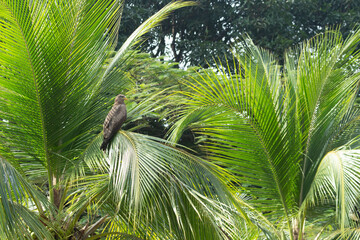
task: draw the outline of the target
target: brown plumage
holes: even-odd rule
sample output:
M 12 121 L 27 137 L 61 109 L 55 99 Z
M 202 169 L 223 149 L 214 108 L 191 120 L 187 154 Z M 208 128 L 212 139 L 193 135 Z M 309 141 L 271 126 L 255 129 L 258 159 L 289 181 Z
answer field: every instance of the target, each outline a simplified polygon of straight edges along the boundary
M 104 122 L 103 127 L 103 134 L 104 132 L 103 142 L 100 148 L 101 150 L 105 151 L 107 147 L 111 140 L 114 136 L 120 129 L 122 125 L 126 119 L 127 115 L 126 106 L 124 102 L 127 98 L 124 95 L 120 94 L 115 98 L 115 102 L 112 108 L 108 114 Z

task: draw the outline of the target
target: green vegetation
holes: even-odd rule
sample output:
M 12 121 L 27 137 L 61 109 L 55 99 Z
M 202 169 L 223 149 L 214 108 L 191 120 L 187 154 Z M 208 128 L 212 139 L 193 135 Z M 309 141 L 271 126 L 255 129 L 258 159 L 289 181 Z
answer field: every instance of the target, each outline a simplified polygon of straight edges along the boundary
M 237 71 L 232 73 L 227 68 L 220 65 L 214 72 L 185 82 L 189 90 L 179 92 L 186 97 L 181 116 L 172 128 L 171 141 L 176 141 L 183 131 L 189 128 L 198 135 L 207 138 L 202 143 L 203 150 L 212 161 L 232 172 L 250 198 L 249 202 L 265 215 L 271 222 L 276 223 L 279 231 L 287 230 L 292 239 L 298 239 L 306 230 L 305 220 L 310 209 L 320 203 L 333 203 L 336 207 L 336 220 L 341 231 L 352 224 L 350 216 L 357 204 L 360 189 L 357 183 L 360 177 L 359 160 L 358 124 L 359 112 L 355 102 L 359 88 L 360 72 L 352 69 L 353 61 L 358 62 L 359 54 L 354 51 L 360 39 L 360 31 L 357 31 L 345 41 L 337 31 L 330 31 L 307 42 L 300 48 L 285 54 L 286 64 L 279 66 L 270 53 L 257 47 L 248 38 L 245 54 L 234 52 Z M 286 234 L 278 232 L 279 236 Z
M 327 31 L 286 52 L 280 61 L 271 53 L 258 46 L 249 38 L 236 45 L 225 47 L 232 50 L 231 57 L 218 60 L 216 67 L 179 69 L 178 65 L 134 50 L 146 34 L 176 9 L 190 6 L 194 11 L 194 3 L 179 1 L 167 5 L 145 21 L 117 48 L 118 34 L 125 3 L 115 0 L 0 0 L 0 232 L 1 239 L 294 239 L 358 239 L 360 234 L 357 228 L 359 215 L 360 178 L 359 111 L 357 98 L 360 85 L 359 56 L 360 30 L 356 29 L 343 38 L 339 30 Z M 127 120 L 112 142 L 109 150 L 104 153 L 99 149 L 102 139 L 102 124 L 115 96 L 120 93 L 127 95 Z
M 142 47 L 146 52 L 151 52 L 152 56 L 157 57 L 164 55 L 171 57 L 173 61 L 192 66 L 215 66 L 211 60 L 214 56 L 219 57 L 224 63 L 226 56 L 231 56 L 230 45 L 243 38 L 247 33 L 256 45 L 268 50 L 282 63 L 285 51 L 314 36 L 325 31 L 327 27 L 341 26 L 341 32 L 346 37 L 349 33 L 360 21 L 360 6 L 358 0 L 298 0 L 294 1 L 284 0 L 269 0 L 265 1 L 255 0 L 238 1 L 234 0 L 198 0 L 196 6 L 175 11 L 171 16 L 150 32 Z M 160 0 L 156 1 L 142 0 L 126 1 L 119 33 L 119 42 L 122 43 L 137 26 L 172 0 Z

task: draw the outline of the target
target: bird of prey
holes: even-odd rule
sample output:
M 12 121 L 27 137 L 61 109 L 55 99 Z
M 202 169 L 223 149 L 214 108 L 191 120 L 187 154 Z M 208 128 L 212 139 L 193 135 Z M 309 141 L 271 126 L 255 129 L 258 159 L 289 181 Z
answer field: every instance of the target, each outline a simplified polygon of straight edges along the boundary
M 126 119 L 127 115 L 126 106 L 124 102 L 124 100 L 128 100 L 127 99 L 124 95 L 120 94 L 116 96 L 114 105 L 113 106 L 107 116 L 104 122 L 103 127 L 103 142 L 101 146 L 100 147 L 101 150 L 105 151 L 109 143 L 114 136 L 119 130 Z

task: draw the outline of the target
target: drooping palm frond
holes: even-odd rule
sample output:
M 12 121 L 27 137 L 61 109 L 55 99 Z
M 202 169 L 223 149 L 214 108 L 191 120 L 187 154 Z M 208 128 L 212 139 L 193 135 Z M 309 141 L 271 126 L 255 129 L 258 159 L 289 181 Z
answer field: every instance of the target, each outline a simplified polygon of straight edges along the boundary
M 325 240 L 347 240 L 352 239 L 350 240 L 355 240 L 360 238 L 360 233 L 359 228 L 347 228 L 341 231 L 336 231 L 328 236 L 323 239 Z
M 360 150 L 352 150 L 341 148 L 330 152 L 324 157 L 319 166 L 306 201 L 314 205 L 322 201 L 325 202 L 331 202 L 335 199 L 337 210 L 336 214 L 342 230 L 347 226 L 351 226 L 352 224 L 351 216 L 356 210 L 355 208 L 358 204 L 358 200 L 360 193 L 359 181 L 360 179 L 360 171 L 359 167 L 360 157 Z
M 32 208 L 38 208 L 41 215 L 45 210 L 52 211 L 47 200 L 42 194 L 38 192 L 0 155 L 0 194 L 1 198 L 0 205 L 0 236 L 4 239 L 16 239 L 31 238 L 31 233 L 40 238 L 53 239 L 53 237 L 40 220 L 38 214 L 29 210 Z
M 116 212 L 115 218 L 112 225 L 112 232 L 134 231 L 138 236 L 144 237 L 151 232 L 161 239 L 171 237 L 177 239 L 220 239 L 227 235 L 237 237 L 240 233 L 238 227 L 245 226 L 244 215 L 239 214 L 233 205 L 232 197 L 225 184 L 217 178 L 223 178 L 220 169 L 184 151 L 165 145 L 166 141 L 144 135 L 121 131 L 114 140 L 108 153 L 104 154 L 97 150 L 102 138 L 94 142 L 94 148 L 88 150 L 97 152 L 85 154 L 92 157 L 87 159 L 92 169 L 96 170 L 96 164 L 100 165 L 98 171 L 105 171 L 110 173 L 109 180 L 100 179 L 103 183 L 105 189 L 110 189 L 110 195 L 102 196 L 102 202 L 109 201 L 110 212 Z

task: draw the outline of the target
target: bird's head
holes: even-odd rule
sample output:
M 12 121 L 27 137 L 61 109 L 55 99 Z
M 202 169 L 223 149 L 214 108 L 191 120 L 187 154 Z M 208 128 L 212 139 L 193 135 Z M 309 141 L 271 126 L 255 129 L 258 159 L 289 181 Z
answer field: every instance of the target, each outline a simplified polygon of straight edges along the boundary
M 124 96 L 126 95 L 120 94 L 118 95 L 117 95 L 115 99 L 115 103 L 119 104 L 123 104 L 125 102 L 123 101 L 128 99 Z

